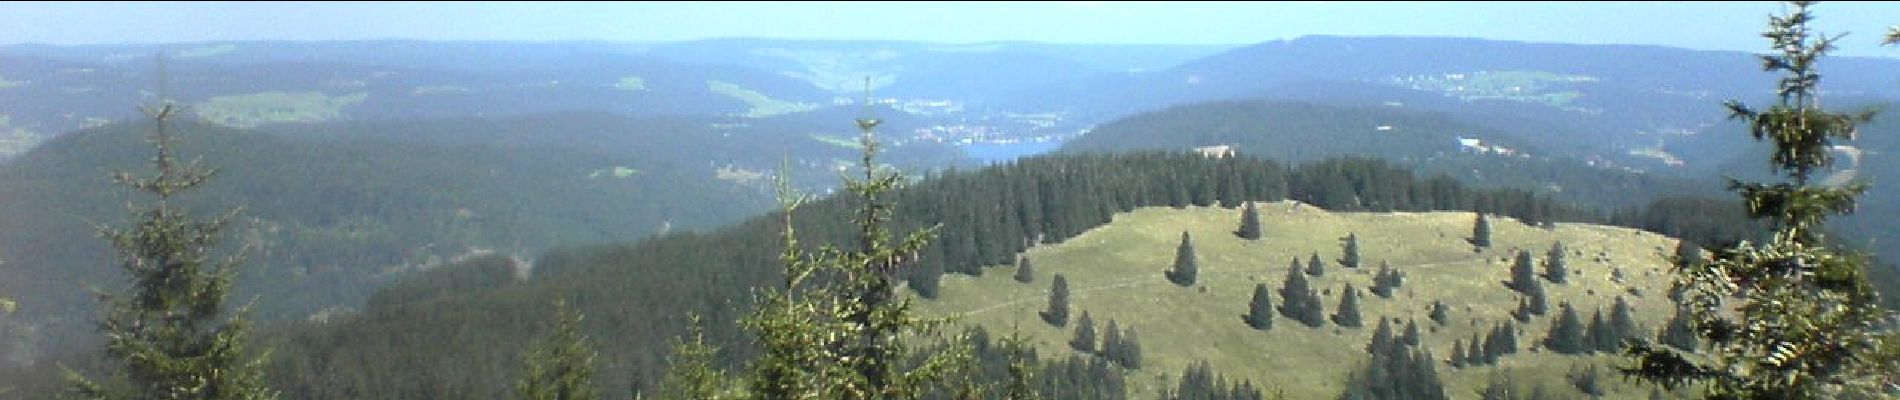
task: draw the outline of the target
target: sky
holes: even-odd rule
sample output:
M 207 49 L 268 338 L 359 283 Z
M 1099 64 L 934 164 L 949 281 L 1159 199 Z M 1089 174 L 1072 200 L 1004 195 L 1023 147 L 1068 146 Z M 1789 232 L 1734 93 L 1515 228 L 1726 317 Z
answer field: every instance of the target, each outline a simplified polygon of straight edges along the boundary
M 643 42 L 732 37 L 909 40 L 957 43 L 1016 41 L 1059 43 L 1248 44 L 1309 35 L 1454 36 L 1509 40 L 1602 44 L 1649 44 L 1709 50 L 1766 51 L 1766 40 L 1758 36 L 1769 16 L 1785 8 L 1776 2 L 1208 2 L 798 2 L 480 2 L 31 2 L 0 2 L 0 44 L 108 44 L 262 40 L 330 40 L 389 39 L 533 41 L 580 40 Z M 1888 26 L 1900 24 L 1900 2 L 1839 2 L 1816 5 L 1816 30 L 1828 33 L 1850 32 L 1836 55 L 1900 57 L 1900 47 L 1877 46 Z

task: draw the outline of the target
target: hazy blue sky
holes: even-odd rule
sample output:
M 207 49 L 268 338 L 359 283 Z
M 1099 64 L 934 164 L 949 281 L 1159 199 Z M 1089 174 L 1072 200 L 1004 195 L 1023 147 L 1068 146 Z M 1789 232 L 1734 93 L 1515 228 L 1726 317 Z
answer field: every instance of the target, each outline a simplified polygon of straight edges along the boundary
M 619 3 L 163 2 L 118 3 L 0 2 L 0 44 L 31 43 L 80 44 L 282 39 L 299 40 L 371 39 L 664 41 L 722 37 L 754 37 L 916 40 L 954 42 L 1017 40 L 1063 43 L 1253 43 L 1312 34 L 1460 36 L 1535 41 L 1656 44 L 1701 49 L 1760 51 L 1766 43 L 1755 35 L 1782 5 L 1771 2 L 1438 3 L 1322 2 L 1246 3 L 1112 2 L 974 3 L 765 3 L 750 2 Z M 1826 32 L 1853 32 L 1837 54 L 1897 56 L 1900 49 L 1875 46 L 1886 26 L 1900 23 L 1900 2 L 1841 2 L 1819 4 L 1817 28 Z

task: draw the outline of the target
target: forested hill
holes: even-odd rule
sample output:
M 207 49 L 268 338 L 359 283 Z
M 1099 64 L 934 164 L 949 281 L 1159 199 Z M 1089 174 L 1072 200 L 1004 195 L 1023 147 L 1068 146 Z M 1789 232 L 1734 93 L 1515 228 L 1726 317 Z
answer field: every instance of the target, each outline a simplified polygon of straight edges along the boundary
M 1102 124 L 1088 134 L 1064 144 L 1063 152 L 1183 151 L 1203 146 L 1228 146 L 1239 154 L 1300 162 L 1330 157 L 1353 156 L 1377 158 L 1429 174 L 1441 173 L 1478 186 L 1522 188 L 1573 203 L 1613 209 L 1639 207 L 1668 196 L 1720 196 L 1719 185 L 1640 173 L 1586 162 L 1534 146 L 1515 133 L 1474 125 L 1445 113 L 1390 106 L 1349 106 L 1263 100 L 1194 103 L 1143 113 Z
M 204 192 L 187 197 L 186 204 L 201 213 L 239 205 L 245 209 L 228 242 L 249 242 L 255 246 L 237 284 L 237 299 L 260 295 L 251 315 L 266 321 L 305 318 L 327 307 L 357 308 L 372 291 L 396 277 L 476 251 L 531 254 L 558 244 L 628 241 L 655 233 L 723 226 L 766 209 L 770 200 L 760 188 L 717 179 L 715 167 L 678 158 L 650 157 L 660 150 L 620 152 L 580 151 L 561 145 L 476 140 L 515 123 L 456 124 L 471 136 L 460 142 L 397 138 L 399 130 L 355 137 L 277 134 L 192 123 L 179 124 L 179 151 L 221 169 Z M 3 344 L 12 356 L 37 356 L 88 335 L 97 305 L 84 289 L 89 286 L 116 291 L 123 283 L 106 245 L 95 238 L 95 224 L 118 224 L 130 218 L 122 207 L 126 201 L 143 201 L 111 183 L 108 171 L 146 171 L 151 149 L 142 136 L 149 125 L 115 124 L 62 136 L 0 167 L 0 271 L 0 290 L 20 300 L 20 312 L 7 318 Z M 625 125 L 587 125 L 569 117 L 570 129 L 616 127 L 602 132 L 644 137 Z M 563 132 L 561 127 L 544 123 L 532 132 Z M 655 137 L 668 133 L 661 125 L 648 125 Z
M 747 310 L 752 288 L 779 283 L 775 216 L 767 215 L 709 233 L 674 233 L 635 243 L 572 248 L 543 254 L 531 261 L 532 275 L 524 281 L 495 275 L 516 273 L 506 260 L 440 268 L 415 276 L 379 294 L 364 312 L 272 329 L 266 342 L 274 349 L 273 386 L 293 398 L 357 398 L 370 395 L 412 398 L 504 398 L 518 367 L 517 356 L 554 299 L 565 299 L 588 316 L 586 328 L 600 341 L 601 382 L 610 394 L 654 387 L 673 339 L 685 331 L 685 312 L 698 312 L 711 322 L 709 335 L 726 348 L 720 358 L 731 365 L 755 355 L 732 325 Z M 1060 155 L 1026 159 L 1013 164 L 931 177 L 895 194 L 900 227 L 942 223 L 941 236 L 930 245 L 909 278 L 915 290 L 930 296 L 940 273 L 985 274 L 984 266 L 1008 263 L 1032 242 L 1056 243 L 1107 222 L 1116 213 L 1147 206 L 1233 205 L 1244 199 L 1267 200 L 1292 199 L 1336 210 L 1484 209 L 1532 222 L 1598 219 L 1599 213 L 1560 205 L 1520 190 L 1473 190 L 1448 178 L 1424 179 L 1380 161 L 1338 158 L 1287 169 L 1277 162 L 1245 157 L 1215 159 L 1176 152 L 1160 153 Z M 833 197 L 802 209 L 797 218 L 804 243 L 844 243 L 851 233 L 844 199 Z M 1701 218 L 1676 228 L 1684 232 L 1741 226 L 1718 218 Z M 1072 389 L 1056 377 L 1046 384 Z

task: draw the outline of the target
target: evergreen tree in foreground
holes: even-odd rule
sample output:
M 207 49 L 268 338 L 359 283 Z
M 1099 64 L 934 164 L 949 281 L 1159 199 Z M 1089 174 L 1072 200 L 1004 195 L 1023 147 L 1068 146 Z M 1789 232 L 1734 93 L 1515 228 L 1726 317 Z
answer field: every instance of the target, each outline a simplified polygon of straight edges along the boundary
M 1251 327 L 1257 330 L 1270 330 L 1272 326 L 1273 305 L 1267 288 L 1264 282 L 1256 285 L 1249 307 L 1249 313 L 1243 316 L 1244 321 Z
M 742 322 L 756 337 L 762 356 L 750 364 L 749 395 L 761 399 L 915 399 L 950 385 L 954 377 L 968 374 L 974 357 L 968 340 L 957 338 L 946 348 L 914 355 L 906 340 L 941 336 L 937 329 L 945 321 L 914 316 L 909 299 L 895 297 L 895 281 L 904 268 L 913 267 L 920 251 L 933 236 L 935 228 L 916 231 L 895 240 L 886 226 L 895 207 L 884 196 L 904 182 L 903 174 L 879 166 L 874 159 L 880 147 L 873 132 L 880 120 L 865 117 L 856 121 L 862 133 L 861 178 L 845 178 L 844 190 L 856 197 L 853 221 L 857 228 L 857 244 L 850 248 L 827 244 L 814 251 L 803 250 L 793 228 L 792 215 L 806 199 L 791 192 L 788 180 L 782 173 L 778 180 L 781 201 L 783 286 L 761 291 L 752 315 Z
M 1177 248 L 1177 253 L 1171 270 L 1166 273 L 1167 278 L 1172 282 L 1181 286 L 1192 286 L 1196 281 L 1198 273 L 1198 263 L 1189 233 L 1184 230 L 1181 241 Z
M 142 110 L 156 125 L 150 138 L 157 154 L 152 158 L 153 174 L 145 177 L 119 171 L 111 176 L 116 182 L 151 196 L 155 203 L 135 213 L 139 221 L 130 228 L 100 227 L 100 235 L 118 251 L 121 269 L 131 276 L 133 284 L 128 295 L 100 294 L 105 309 L 98 328 L 106 335 L 106 353 L 116 364 L 125 385 L 104 385 L 69 370 L 66 375 L 73 396 L 86 399 L 271 399 L 277 395 L 263 385 L 264 358 L 243 360 L 249 327 L 242 309 L 227 318 L 224 302 L 242 256 L 234 256 L 214 261 L 208 251 L 218 245 L 223 230 L 237 215 L 236 209 L 208 220 L 196 220 L 172 202 L 174 196 L 204 184 L 217 172 L 195 161 L 181 164 L 177 159 L 173 147 L 177 139 L 170 130 L 170 122 L 184 110 L 168 102 Z M 128 389 L 128 394 L 107 387 Z
M 683 338 L 675 347 L 674 353 L 668 361 L 670 367 L 661 382 L 661 392 L 657 400 L 715 400 L 724 398 L 722 391 L 725 384 L 725 376 L 717 369 L 715 357 L 719 348 L 706 343 L 700 319 L 697 315 L 689 315 L 689 329 L 688 338 Z
M 523 357 L 524 373 L 515 386 L 518 398 L 526 400 L 590 400 L 596 398 L 596 386 L 593 381 L 596 368 L 593 361 L 597 354 L 588 343 L 588 339 L 580 332 L 583 316 L 569 308 L 565 302 L 557 302 L 552 330 L 537 340 Z M 698 366 L 690 366 L 689 371 Z
M 1544 346 L 1551 351 L 1561 354 L 1584 354 L 1593 349 L 1585 340 L 1586 328 L 1573 308 L 1567 303 L 1560 306 L 1562 310 L 1559 317 L 1552 321 L 1552 325 L 1544 342 Z
M 1257 210 L 1254 202 L 1246 202 L 1239 227 L 1235 233 L 1240 238 L 1252 240 L 1259 240 L 1262 236 L 1260 222 Z
M 1824 223 L 1830 215 L 1850 213 L 1867 186 L 1859 182 L 1836 186 L 1813 185 L 1813 173 L 1832 168 L 1835 142 L 1854 139 L 1857 125 L 1872 118 L 1872 111 L 1848 115 L 1820 108 L 1817 63 L 1839 39 L 1810 31 L 1810 2 L 1795 2 L 1788 15 L 1770 17 L 1769 30 L 1762 35 L 1770 39 L 1775 53 L 1761 56 L 1765 70 L 1785 72 L 1778 85 L 1778 102 L 1762 111 L 1732 100 L 1726 103 L 1734 118 L 1747 123 L 1752 137 L 1773 143 L 1769 164 L 1790 181 L 1770 183 L 1731 180 L 1730 187 L 1741 195 L 1751 218 L 1772 221 L 1772 236 L 1764 242 L 1743 242 L 1719 252 L 1713 263 L 1677 269 L 1680 280 L 1687 283 L 1686 299 L 1697 332 L 1710 344 L 1709 361 L 1695 360 L 1665 348 L 1637 343 L 1628 352 L 1636 361 L 1627 373 L 1672 387 L 1692 382 L 1702 384 L 1707 397 L 1745 399 L 1800 399 L 1829 398 L 1846 388 L 1871 381 L 1864 357 L 1877 348 L 1875 331 L 1886 314 L 1879 306 L 1865 275 L 1865 257 L 1832 251 L 1824 237 Z

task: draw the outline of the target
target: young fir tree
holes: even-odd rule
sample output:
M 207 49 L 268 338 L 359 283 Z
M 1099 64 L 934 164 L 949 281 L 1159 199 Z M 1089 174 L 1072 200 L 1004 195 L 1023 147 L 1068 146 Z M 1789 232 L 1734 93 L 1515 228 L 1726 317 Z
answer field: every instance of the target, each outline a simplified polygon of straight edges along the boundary
M 1249 326 L 1257 330 L 1270 330 L 1272 326 L 1273 305 L 1267 288 L 1264 282 L 1256 285 L 1249 307 L 1249 313 L 1243 317 L 1244 322 Z
M 1061 274 L 1056 274 L 1052 280 L 1051 290 L 1047 309 L 1040 313 L 1043 319 L 1050 324 L 1057 327 L 1067 326 L 1069 314 L 1069 296 L 1066 278 Z
M 1034 271 L 1032 263 L 1028 257 L 1019 257 L 1017 265 L 1017 269 L 1013 277 L 1017 281 L 1023 283 L 1031 283 L 1034 279 Z
M 874 159 L 880 147 L 873 130 L 881 121 L 863 117 L 856 122 L 862 133 L 861 177 L 844 179 L 845 192 L 854 197 L 857 242 L 852 248 L 826 244 L 813 251 L 803 250 L 791 223 L 793 214 L 806 198 L 791 193 L 787 177 L 780 173 L 782 248 L 779 260 L 785 265 L 784 286 L 763 290 L 752 315 L 742 322 L 755 334 L 763 355 L 752 363 L 748 381 L 750 396 L 762 399 L 915 399 L 944 386 L 957 375 L 969 373 L 974 351 L 965 339 L 948 340 L 949 347 L 916 357 L 905 339 L 937 337 L 944 320 L 916 317 L 909 299 L 896 297 L 895 282 L 903 268 L 914 266 L 918 254 L 934 234 L 934 228 L 914 232 L 894 240 L 887 227 L 894 207 L 885 196 L 904 182 L 904 175 L 878 165 Z
M 1171 269 L 1165 274 L 1170 281 L 1181 286 L 1192 286 L 1196 281 L 1198 273 L 1197 258 L 1188 232 L 1184 231 L 1181 237 L 1181 241 L 1177 248 L 1177 252 Z
M 715 400 L 725 398 L 723 391 L 725 378 L 716 365 L 716 356 L 719 349 L 705 341 L 701 320 L 698 316 L 689 314 L 689 328 L 688 337 L 680 340 L 668 362 L 669 368 L 661 382 L 660 395 L 656 400 Z
M 1519 250 L 1511 269 L 1511 284 L 1512 288 L 1528 295 L 1533 285 L 1539 284 L 1536 281 L 1534 267 L 1534 258 L 1526 251 Z
M 1733 100 L 1726 103 L 1734 118 L 1746 123 L 1753 138 L 1773 143 L 1769 165 L 1789 181 L 1769 183 L 1732 180 L 1730 187 L 1741 195 L 1751 218 L 1772 222 L 1772 235 L 1763 242 L 1743 242 L 1721 251 L 1713 262 L 1677 271 L 1689 289 L 1686 298 L 1698 332 L 1710 345 L 1709 357 L 1693 359 L 1660 347 L 1638 345 L 1628 351 L 1637 362 L 1625 372 L 1670 386 L 1699 382 L 1708 397 L 1750 399 L 1824 399 L 1848 386 L 1868 381 L 1863 355 L 1876 350 L 1875 332 L 1886 312 L 1881 310 L 1865 275 L 1866 258 L 1829 249 L 1823 226 L 1829 216 L 1853 211 L 1856 199 L 1869 187 L 1864 184 L 1816 185 L 1813 174 L 1833 167 L 1832 148 L 1840 141 L 1853 140 L 1857 125 L 1872 118 L 1872 111 L 1849 114 L 1831 112 L 1820 107 L 1818 63 L 1840 36 L 1827 36 L 1811 31 L 1810 2 L 1795 2 L 1788 15 L 1770 17 L 1769 29 L 1764 34 L 1775 53 L 1761 56 L 1765 70 L 1785 73 L 1777 86 L 1778 101 L 1767 109 L 1755 109 Z
M 518 398 L 526 400 L 588 400 L 596 398 L 596 386 L 593 380 L 596 369 L 594 362 L 596 353 L 588 342 L 588 338 L 581 333 L 581 322 L 584 316 L 570 309 L 565 302 L 556 302 L 551 330 L 535 341 L 523 357 L 524 372 L 515 385 Z
M 1474 365 L 1490 365 L 1494 360 L 1484 350 L 1480 336 L 1477 332 L 1473 332 L 1469 343 L 1471 344 L 1466 349 L 1467 353 L 1465 356 L 1467 363 Z
M 1408 346 L 1419 346 L 1421 337 L 1419 329 L 1414 320 L 1408 320 L 1407 324 L 1400 339 L 1400 342 Z
M 1280 311 L 1286 317 L 1300 321 L 1305 321 L 1303 314 L 1307 307 L 1304 303 L 1311 289 L 1296 257 L 1293 262 L 1279 292 L 1281 299 Z
M 88 399 L 271 399 L 277 395 L 263 384 L 264 357 L 244 361 L 249 328 L 244 309 L 227 315 L 224 302 L 243 257 L 235 255 L 215 261 L 209 251 L 218 245 L 224 229 L 237 215 L 236 209 L 207 220 L 197 220 L 174 202 L 177 195 L 200 187 L 217 173 L 196 161 L 180 163 L 175 152 L 176 137 L 170 123 L 185 110 L 168 102 L 140 110 L 156 124 L 149 140 L 154 144 L 153 174 L 143 176 L 124 172 L 111 174 L 115 182 L 151 196 L 150 207 L 133 211 L 138 221 L 128 228 L 99 227 L 99 235 L 118 251 L 120 268 L 130 276 L 133 284 L 127 295 L 99 294 L 105 308 L 98 327 L 106 335 L 105 352 L 115 364 L 122 384 L 101 384 L 70 370 L 65 375 L 73 397 Z
M 1356 328 L 1362 326 L 1362 317 L 1359 309 L 1358 300 L 1358 291 L 1349 284 L 1345 286 L 1339 305 L 1336 312 L 1333 316 L 1333 322 L 1341 327 Z
M 1308 259 L 1306 270 L 1305 272 L 1310 275 L 1317 277 L 1324 275 L 1324 265 L 1316 251 Z
M 1349 234 L 1347 237 L 1342 239 L 1342 258 L 1338 260 L 1343 268 L 1358 268 L 1360 264 L 1359 244 L 1356 238 L 1356 234 Z
M 1382 260 L 1380 270 L 1374 275 L 1374 284 L 1370 289 L 1374 294 L 1383 298 L 1391 298 L 1395 290 L 1402 285 L 1402 276 L 1391 268 L 1390 264 Z
M 1530 305 L 1526 297 L 1519 297 L 1519 303 L 1516 309 L 1512 312 L 1513 319 L 1519 322 L 1529 322 L 1533 315 Z
M 1551 248 L 1547 253 L 1545 264 L 1545 276 L 1551 283 L 1558 284 L 1566 283 L 1568 274 L 1565 258 L 1565 248 L 1562 242 L 1554 242 Z
M 1379 318 L 1379 323 L 1366 349 L 1367 353 L 1382 353 L 1388 348 L 1396 345 L 1396 338 L 1392 330 L 1389 320 L 1385 318 Z
M 1445 325 L 1449 323 L 1448 310 L 1448 306 L 1438 300 L 1434 300 L 1430 307 L 1429 318 L 1434 322 L 1440 325 Z
M 1142 364 L 1142 351 L 1138 335 L 1134 327 L 1131 325 L 1123 336 L 1125 346 L 1119 359 L 1115 360 L 1128 369 L 1140 369 Z
M 1465 347 L 1463 339 L 1458 339 L 1454 341 L 1454 345 L 1449 355 L 1449 364 L 1455 368 L 1464 368 L 1467 364 L 1467 351 Z
M 1036 391 L 1037 378 L 1035 374 L 1037 364 L 1033 354 L 1034 350 L 1020 334 L 1020 331 L 1013 331 L 1010 336 L 1004 338 L 998 343 L 1009 361 L 1006 372 L 1010 380 L 1004 383 L 1001 392 L 1003 400 L 1040 400 L 1040 393 Z
M 1254 202 L 1246 202 L 1245 206 L 1242 212 L 1241 221 L 1239 227 L 1235 233 L 1240 238 L 1252 240 L 1257 240 L 1261 238 L 1262 234 L 1259 217 Z
M 1077 322 L 1074 332 L 1074 335 L 1069 343 L 1070 347 L 1078 351 L 1085 353 L 1092 353 L 1096 352 L 1095 346 L 1096 340 L 1096 333 L 1092 319 L 1087 311 L 1083 311 Z
M 1119 325 L 1115 320 L 1110 319 L 1101 334 L 1102 338 L 1100 347 L 1097 349 L 1100 355 L 1112 361 L 1116 360 L 1120 355 L 1125 345 Z
M 1474 246 L 1482 248 L 1491 246 L 1491 225 L 1482 213 L 1477 213 L 1476 219 L 1474 223 L 1473 234 L 1469 240 Z

